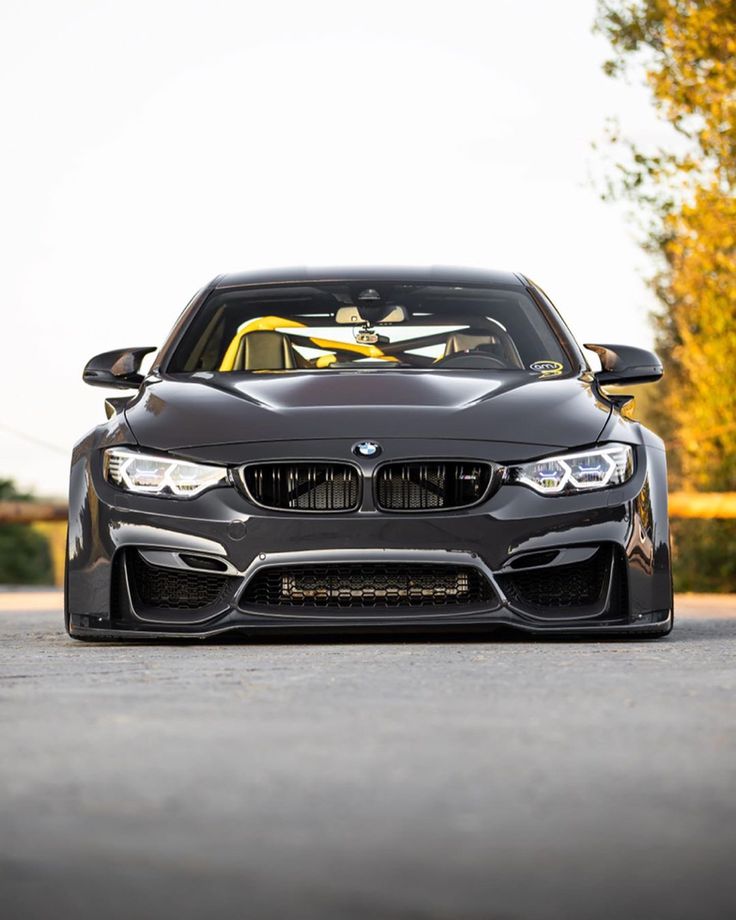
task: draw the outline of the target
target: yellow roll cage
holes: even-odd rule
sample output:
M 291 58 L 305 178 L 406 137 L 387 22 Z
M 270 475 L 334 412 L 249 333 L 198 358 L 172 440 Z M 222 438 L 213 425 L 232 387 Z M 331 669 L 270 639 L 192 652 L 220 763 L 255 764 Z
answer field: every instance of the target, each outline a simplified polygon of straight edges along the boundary
M 240 327 L 228 346 L 219 367 L 219 371 L 232 371 L 241 341 L 249 333 L 259 331 L 274 331 L 282 328 L 287 329 L 308 328 L 305 324 L 277 316 L 263 316 L 250 321 Z M 382 360 L 396 362 L 397 357 L 386 355 L 377 345 L 343 342 L 312 336 L 307 336 L 314 346 L 321 349 L 355 353 L 361 356 Z M 319 357 L 316 362 L 316 367 L 325 367 L 337 360 L 335 355 L 325 355 Z

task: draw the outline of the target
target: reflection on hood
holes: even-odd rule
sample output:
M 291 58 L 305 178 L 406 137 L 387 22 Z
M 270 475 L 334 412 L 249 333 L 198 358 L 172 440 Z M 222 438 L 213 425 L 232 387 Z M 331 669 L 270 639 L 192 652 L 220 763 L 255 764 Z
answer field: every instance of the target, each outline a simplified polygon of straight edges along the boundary
M 199 373 L 188 378 L 155 380 L 147 384 L 126 411 L 127 421 L 141 446 L 166 450 L 199 446 L 281 440 L 386 438 L 463 439 L 569 447 L 595 443 L 607 420 L 611 409 L 597 400 L 588 383 L 582 379 L 533 377 L 526 371 L 504 371 L 492 376 L 486 372 L 380 371 L 297 372 L 257 375 Z

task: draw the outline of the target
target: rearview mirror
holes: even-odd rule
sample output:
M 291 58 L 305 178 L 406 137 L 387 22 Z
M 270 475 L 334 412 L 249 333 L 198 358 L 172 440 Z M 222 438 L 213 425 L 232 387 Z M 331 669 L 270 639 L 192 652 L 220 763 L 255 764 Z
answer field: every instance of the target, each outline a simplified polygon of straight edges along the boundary
M 407 321 L 409 315 L 407 309 L 403 305 L 378 303 L 380 304 L 361 304 L 357 306 L 342 306 L 337 309 L 334 320 L 338 324 L 350 324 L 354 325 L 364 323 L 374 325 L 399 323 Z
M 155 346 L 148 347 L 120 349 L 100 354 L 92 358 L 85 367 L 83 373 L 83 381 L 91 385 L 127 389 L 138 388 L 145 377 L 138 372 L 143 359 L 147 354 L 157 350 Z
M 584 347 L 598 354 L 601 362 L 601 370 L 595 375 L 598 382 L 602 385 L 646 383 L 655 382 L 663 376 L 663 367 L 657 355 L 652 352 L 637 347 L 613 344 L 586 344 Z

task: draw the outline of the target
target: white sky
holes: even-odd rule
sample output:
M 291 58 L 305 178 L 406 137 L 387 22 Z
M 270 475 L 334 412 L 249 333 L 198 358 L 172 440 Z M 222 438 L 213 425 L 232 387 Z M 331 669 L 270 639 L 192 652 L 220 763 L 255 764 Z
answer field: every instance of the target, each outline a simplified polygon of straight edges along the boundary
M 601 166 L 590 142 L 601 138 L 607 116 L 619 116 L 626 131 L 644 143 L 660 134 L 643 88 L 610 81 L 600 72 L 608 45 L 591 34 L 595 0 L 375 1 L 250 2 L 233 0 L 127 0 L 123 2 L 4 0 L 0 6 L 0 244 L 2 248 L 2 362 L 0 366 L 0 473 L 47 496 L 65 494 L 70 446 L 102 418 L 105 392 L 82 384 L 81 369 L 91 355 L 117 347 L 159 344 L 193 292 L 220 271 L 295 264 L 457 264 L 519 270 L 542 283 L 580 340 L 652 344 L 645 313 L 653 304 L 640 277 L 648 270 L 623 209 L 602 203 L 587 177 Z M 8 429 L 24 432 L 60 448 L 56 451 L 23 440 Z

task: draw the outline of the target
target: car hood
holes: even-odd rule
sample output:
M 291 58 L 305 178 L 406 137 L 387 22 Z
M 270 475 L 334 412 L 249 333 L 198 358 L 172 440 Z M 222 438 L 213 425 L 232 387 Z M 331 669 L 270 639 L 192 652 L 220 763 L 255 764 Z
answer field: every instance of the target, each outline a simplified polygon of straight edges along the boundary
M 125 412 L 129 426 L 140 445 L 164 451 L 271 441 L 413 438 L 487 441 L 561 448 L 595 443 L 609 417 L 610 407 L 597 399 L 586 378 L 530 378 L 529 373 L 508 371 L 496 374 L 464 372 L 362 370 L 254 375 L 199 373 L 186 378 L 150 378 Z

